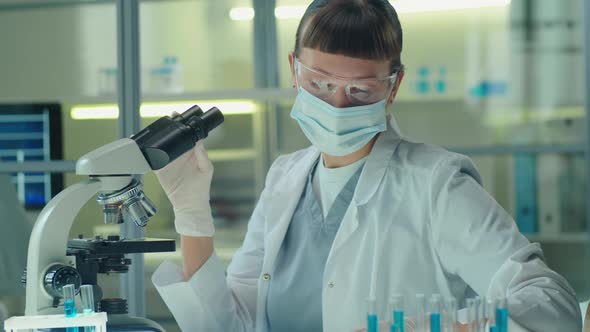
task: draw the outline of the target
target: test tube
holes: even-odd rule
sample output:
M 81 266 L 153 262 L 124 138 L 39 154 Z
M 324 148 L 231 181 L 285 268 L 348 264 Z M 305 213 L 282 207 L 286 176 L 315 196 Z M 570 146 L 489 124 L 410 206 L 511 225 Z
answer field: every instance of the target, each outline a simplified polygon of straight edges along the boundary
M 82 305 L 82 309 L 84 314 L 91 314 L 95 312 L 95 305 L 93 293 L 93 285 L 82 285 L 80 289 L 80 294 Z M 84 332 L 95 332 L 95 327 L 86 326 L 84 328 Z
M 490 326 L 490 331 L 492 330 L 491 328 L 496 326 L 495 310 L 496 308 L 495 303 L 493 299 L 487 299 L 486 304 L 486 316 L 488 324 L 489 328 Z M 496 332 L 498 331 L 493 331 Z
M 423 294 L 416 294 L 416 331 L 419 332 L 426 332 L 426 304 L 425 295 Z
M 390 328 L 390 332 L 405 332 L 404 311 L 404 302 L 403 295 L 397 294 L 393 294 L 390 300 L 390 310 L 392 314 L 392 323 Z
M 377 308 L 376 299 L 370 299 L 369 298 L 367 308 L 368 306 L 367 315 L 367 331 L 370 332 L 378 332 L 378 323 Z
M 455 298 L 451 297 L 446 300 L 446 315 L 445 319 L 446 329 L 447 332 L 456 332 L 457 330 L 457 302 Z
M 430 320 L 430 332 L 441 332 L 441 302 L 440 295 L 435 294 L 431 296 L 430 303 L 430 314 L 429 312 Z
M 508 332 L 508 313 L 507 302 L 506 298 L 499 298 L 496 302 L 496 315 L 495 319 L 496 319 L 497 332 Z
M 470 298 L 466 300 L 467 314 L 467 332 L 478 332 L 477 329 L 477 318 L 476 320 L 477 312 L 477 308 L 476 303 L 474 298 Z
M 75 305 L 75 285 L 71 284 L 66 284 L 68 285 L 63 286 L 64 308 L 65 316 L 69 318 L 75 317 L 77 313 Z M 79 332 L 78 327 L 67 327 L 65 332 Z
M 478 296 L 479 297 L 475 297 L 476 314 L 475 318 L 475 322 L 476 332 L 485 332 L 485 298 L 483 299 Z

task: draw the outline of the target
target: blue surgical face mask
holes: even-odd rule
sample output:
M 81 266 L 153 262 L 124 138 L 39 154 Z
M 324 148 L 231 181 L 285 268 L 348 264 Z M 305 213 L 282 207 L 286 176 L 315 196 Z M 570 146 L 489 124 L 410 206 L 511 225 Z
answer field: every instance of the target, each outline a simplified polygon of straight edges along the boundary
M 291 112 L 291 117 L 296 120 L 304 133 L 313 145 L 323 152 L 333 156 L 341 156 L 348 155 L 359 150 L 369 142 L 375 135 L 386 130 L 387 124 L 385 111 L 386 105 L 386 99 L 376 103 L 367 105 L 342 108 L 335 107 L 313 95 L 300 87 Z

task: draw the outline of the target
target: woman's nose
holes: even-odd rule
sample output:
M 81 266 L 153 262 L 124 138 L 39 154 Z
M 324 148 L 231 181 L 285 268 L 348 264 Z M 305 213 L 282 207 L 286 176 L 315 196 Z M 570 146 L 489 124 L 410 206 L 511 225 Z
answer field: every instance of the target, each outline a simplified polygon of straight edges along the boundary
M 345 87 L 338 87 L 330 99 L 329 102 L 332 106 L 339 108 L 348 107 L 351 103 L 345 91 Z

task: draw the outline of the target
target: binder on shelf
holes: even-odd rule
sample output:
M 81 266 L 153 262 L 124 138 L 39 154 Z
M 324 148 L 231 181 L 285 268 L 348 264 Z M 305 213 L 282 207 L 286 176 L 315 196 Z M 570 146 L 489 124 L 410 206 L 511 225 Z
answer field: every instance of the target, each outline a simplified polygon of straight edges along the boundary
M 553 153 L 551 154 L 542 154 L 537 157 L 537 174 L 538 192 L 537 196 L 539 207 L 539 214 L 538 218 L 539 226 L 539 234 L 544 235 L 553 235 L 560 234 L 562 230 L 561 201 L 560 188 L 560 175 L 564 167 L 562 156 L 558 154 Z
M 538 233 L 537 220 L 538 207 L 537 202 L 537 170 L 536 155 L 525 153 L 514 155 L 514 175 L 516 206 L 516 223 L 521 233 L 526 234 L 534 234 Z

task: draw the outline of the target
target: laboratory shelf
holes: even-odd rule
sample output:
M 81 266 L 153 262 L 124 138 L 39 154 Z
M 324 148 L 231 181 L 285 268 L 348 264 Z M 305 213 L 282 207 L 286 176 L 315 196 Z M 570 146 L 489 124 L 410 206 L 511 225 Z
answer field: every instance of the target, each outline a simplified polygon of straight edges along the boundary
M 562 243 L 579 244 L 590 243 L 590 234 L 583 232 L 578 232 L 574 233 L 569 233 L 547 234 L 524 234 L 531 242 L 548 243 Z
M 231 161 L 236 161 L 251 160 L 255 159 L 257 155 L 257 151 L 254 149 L 218 149 L 214 150 L 208 150 L 208 155 L 210 160 L 218 162 Z
M 114 0 L 5 0 L 0 3 L 0 11 L 21 10 L 48 8 L 62 7 L 84 5 L 88 4 L 105 3 L 114 3 Z
M 0 163 L 0 173 L 29 172 L 48 172 L 59 173 L 57 172 L 71 173 L 75 172 L 76 161 L 64 160 L 58 160 L 54 161 L 36 161 L 14 162 L 6 162 Z M 215 162 L 219 162 L 247 160 L 254 160 L 257 155 L 256 150 L 252 149 L 215 149 L 208 151 L 209 158 Z
M 75 161 L 63 160 L 56 160 L 54 161 L 36 161 L 14 162 L 6 162 L 0 163 L 0 173 L 28 172 L 49 172 L 53 173 L 70 172 L 75 172 Z
M 510 154 L 530 153 L 534 154 L 549 153 L 585 153 L 586 149 L 584 145 L 580 144 L 567 144 L 535 145 L 510 145 L 506 144 L 504 145 L 500 145 L 473 147 L 445 147 L 449 150 L 458 153 L 468 155 L 487 155 Z

